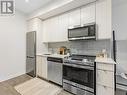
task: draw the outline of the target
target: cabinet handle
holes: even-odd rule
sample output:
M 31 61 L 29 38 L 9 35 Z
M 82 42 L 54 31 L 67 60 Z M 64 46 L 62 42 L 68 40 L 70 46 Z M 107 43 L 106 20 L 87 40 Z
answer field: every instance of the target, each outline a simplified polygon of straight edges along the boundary
M 102 86 L 106 89 L 108 87 L 104 86 Z
M 106 73 L 107 73 L 107 70 L 102 70 Z
M 107 72 L 115 72 L 111 70 L 106 70 L 97 68 L 97 70 L 99 70 Z
M 107 72 L 107 70 L 102 69 L 98 69 L 104 72 Z
M 97 78 L 99 75 L 97 71 L 97 73 Z

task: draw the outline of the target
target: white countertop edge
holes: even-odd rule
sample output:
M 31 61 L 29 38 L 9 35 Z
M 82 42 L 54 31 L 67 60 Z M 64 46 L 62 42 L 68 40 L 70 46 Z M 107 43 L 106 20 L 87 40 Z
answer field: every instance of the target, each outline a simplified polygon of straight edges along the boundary
M 111 58 L 98 58 L 98 56 L 95 60 L 95 62 L 102 63 L 112 64 L 116 64 L 116 62 Z
M 68 56 L 69 55 L 66 55 L 54 54 L 47 55 L 43 54 L 37 54 L 37 56 L 47 57 L 51 57 L 60 58 L 64 58 Z

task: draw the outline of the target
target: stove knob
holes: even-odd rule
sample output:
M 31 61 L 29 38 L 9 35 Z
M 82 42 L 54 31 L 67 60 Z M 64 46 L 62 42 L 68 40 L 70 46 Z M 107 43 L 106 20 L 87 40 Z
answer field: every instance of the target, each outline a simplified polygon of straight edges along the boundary
M 88 62 L 88 59 L 83 59 L 83 62 Z

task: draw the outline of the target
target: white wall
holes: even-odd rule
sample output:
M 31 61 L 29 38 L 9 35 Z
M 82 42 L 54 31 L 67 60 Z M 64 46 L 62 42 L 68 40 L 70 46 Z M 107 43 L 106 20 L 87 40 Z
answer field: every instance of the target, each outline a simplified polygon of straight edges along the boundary
M 26 19 L 25 15 L 21 14 L 23 13 L 17 12 L 16 13 L 14 16 L 0 16 L 0 82 L 6 80 L 20 75 L 25 73 L 25 65 L 26 57 L 25 59 L 26 51 Z
M 127 40 L 127 0 L 113 0 L 113 8 L 112 6 L 113 11 L 112 9 L 113 17 L 112 15 L 113 21 L 113 28 L 116 32 L 116 36 L 117 40 Z
M 112 14 L 113 22 L 113 31 L 114 29 L 116 33 L 117 51 L 117 63 L 121 65 L 121 66 L 125 73 L 126 72 L 127 74 L 127 57 L 126 59 L 127 55 L 127 0 L 113 0 L 113 11 L 112 9 L 113 16 Z

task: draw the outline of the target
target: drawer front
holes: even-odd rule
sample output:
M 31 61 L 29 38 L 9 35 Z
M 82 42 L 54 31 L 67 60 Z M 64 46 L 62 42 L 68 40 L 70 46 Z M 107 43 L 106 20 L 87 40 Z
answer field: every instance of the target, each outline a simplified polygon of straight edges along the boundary
M 101 70 L 97 70 L 97 84 L 99 84 L 113 88 L 114 88 L 114 73 L 112 72 Z
M 114 95 L 114 89 L 100 85 L 97 85 L 96 94 L 97 95 Z
M 95 94 L 84 90 L 70 85 L 65 83 L 63 83 L 63 86 L 64 90 L 65 90 L 72 93 L 76 95 L 95 95 Z
M 42 77 L 42 58 L 39 56 L 37 56 L 36 65 L 36 70 L 37 76 Z
M 114 72 L 114 65 L 113 64 L 101 63 L 96 63 L 97 69 L 105 70 Z

